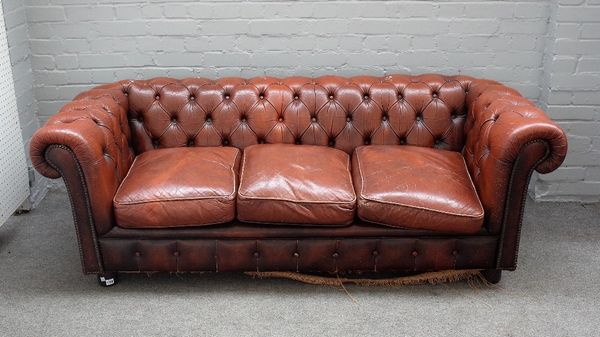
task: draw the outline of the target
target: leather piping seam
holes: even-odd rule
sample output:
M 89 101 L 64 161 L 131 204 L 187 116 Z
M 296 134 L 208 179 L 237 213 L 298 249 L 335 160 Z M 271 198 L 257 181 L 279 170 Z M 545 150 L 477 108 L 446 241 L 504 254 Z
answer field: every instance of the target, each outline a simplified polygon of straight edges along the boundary
M 185 201 L 193 201 L 214 200 L 218 200 L 231 201 L 235 200 L 235 190 L 233 193 L 224 195 L 205 196 L 189 197 L 174 198 L 156 199 L 138 200 L 130 201 L 121 201 L 113 200 L 115 205 L 132 205 L 152 203 L 170 202 Z
M 232 220 L 233 219 L 230 220 L 211 222 L 199 223 L 187 224 L 168 226 L 164 226 L 160 225 L 156 226 L 124 226 L 121 221 L 121 223 L 117 223 L 117 226 L 124 229 L 154 229 L 158 230 L 163 229 L 174 229 L 181 228 L 202 227 L 206 226 L 217 225 L 227 223 L 227 222 Z
M 251 201 L 255 200 L 270 201 L 278 201 L 294 203 L 305 204 L 353 204 L 352 208 L 354 211 L 357 198 L 356 193 L 353 193 L 353 197 L 351 200 L 343 201 L 315 200 L 295 200 L 287 198 L 263 197 L 258 196 L 256 197 L 248 196 L 243 193 L 242 192 L 245 165 L 247 156 L 244 150 L 240 171 L 240 182 L 238 192 L 238 200 L 243 201 Z M 352 180 L 352 176 L 350 170 L 350 156 L 347 155 L 346 171 L 347 171 L 352 193 L 353 191 L 354 192 L 354 186 Z
M 219 200 L 232 201 L 236 199 L 237 193 L 237 178 L 238 172 L 236 172 L 235 168 L 237 160 L 241 151 L 238 150 L 234 158 L 233 164 L 229 169 L 233 178 L 232 192 L 228 194 L 223 194 L 201 197 L 203 196 L 186 197 L 176 198 L 154 199 L 141 200 L 129 201 L 118 201 L 116 198 L 120 193 L 122 186 L 124 186 L 125 181 L 130 175 L 133 170 L 132 169 L 139 156 L 136 157 L 131 165 L 131 167 L 125 177 L 121 182 L 115 193 L 115 197 L 113 197 L 113 202 L 115 205 L 132 205 L 152 203 L 162 202 L 179 201 L 189 201 L 212 200 Z
M 434 229 L 410 227 L 392 225 L 381 222 L 370 220 L 364 219 L 359 215 L 358 215 L 360 219 L 366 222 L 382 225 L 389 228 L 396 228 L 410 230 L 416 230 L 433 231 L 437 231 Z M 466 233 L 463 231 L 444 231 L 440 233 L 443 233 L 453 235 L 459 234 L 464 235 L 470 234 L 471 233 Z M 482 235 L 485 236 L 489 236 L 486 234 Z M 474 233 L 477 234 L 478 232 Z
M 70 192 L 71 189 L 67 179 L 64 179 L 65 176 L 63 171 L 50 160 L 48 160 L 48 151 L 52 148 L 59 148 L 68 152 L 72 157 L 75 162 L 80 182 L 83 188 L 84 194 L 84 199 L 92 236 L 92 239 L 96 256 L 96 261 L 98 265 L 98 270 L 101 274 L 104 270 L 102 262 L 93 218 L 89 201 L 89 196 L 87 187 L 80 163 L 72 150 L 67 146 L 59 144 L 51 144 L 46 148 L 44 156 L 48 164 L 53 168 L 60 173 L 69 193 L 69 197 L 77 238 L 78 246 L 80 253 L 80 259 L 82 264 L 82 268 L 85 274 L 93 274 L 86 270 L 83 258 L 83 252 L 78 225 L 78 221 L 75 210 L 75 206 Z
M 419 206 L 405 204 L 397 202 L 388 201 L 380 200 L 373 198 L 369 198 L 361 196 L 360 198 L 361 200 L 371 202 L 383 204 L 393 205 L 410 209 L 414 209 L 428 211 L 434 213 L 452 216 L 466 218 L 482 219 L 484 215 L 483 211 L 480 213 L 475 215 L 463 214 L 445 211 L 437 210 L 430 208 Z
M 115 197 L 118 195 L 122 187 L 127 179 L 130 175 L 136 161 L 138 160 L 139 156 L 135 156 L 134 160 L 133 160 L 129 169 L 128 170 L 128 171 L 123 179 L 119 184 L 116 191 L 115 192 Z M 113 198 L 113 204 L 115 201 L 113 196 Z
M 462 155 L 460 156 L 464 166 L 463 166 L 465 171 L 464 171 L 470 183 L 471 188 L 475 196 L 481 210 L 482 216 L 483 218 L 485 215 L 485 210 L 482 204 L 470 173 L 465 159 Z
M 336 223 L 318 223 L 306 222 L 295 222 L 295 225 L 301 228 L 305 228 L 311 226 L 315 226 L 332 229 L 337 228 L 342 228 L 348 226 L 352 224 L 352 220 L 349 221 Z M 243 222 L 250 224 L 272 225 L 277 227 L 281 227 L 292 226 L 287 222 L 275 222 L 263 221 L 255 220 L 257 221 L 245 219 L 243 217 Z M 247 239 L 252 239 L 250 238 L 244 238 Z M 235 238 L 236 240 L 239 238 Z
M 358 198 L 361 200 L 371 201 L 371 202 L 387 204 L 398 206 L 410 209 L 416 209 L 428 211 L 435 213 L 454 216 L 460 217 L 475 218 L 483 218 L 484 214 L 483 207 L 480 202 L 476 190 L 475 190 L 469 174 L 467 169 L 466 171 L 467 175 L 473 189 L 473 193 L 477 196 L 477 200 L 481 208 L 480 214 L 474 215 L 463 214 L 452 212 L 437 210 L 430 208 L 419 206 L 403 204 L 403 203 L 388 201 L 381 200 L 374 198 L 365 197 L 364 189 L 365 181 L 361 167 L 362 166 L 360 157 L 357 151 L 363 151 L 358 148 L 355 152 L 356 157 L 357 161 L 357 166 L 359 173 L 361 181 L 361 186 Z M 465 167 L 466 169 L 466 162 Z
M 516 267 L 518 256 L 519 244 L 520 240 L 525 203 L 526 203 L 526 196 L 531 176 L 538 165 L 549 157 L 550 151 L 547 141 L 542 139 L 538 139 L 536 140 L 530 141 L 523 145 L 519 151 L 520 154 L 527 146 L 536 143 L 543 143 L 546 149 L 546 153 L 537 161 L 534 164 L 527 174 L 527 183 L 521 195 L 521 203 L 519 211 L 519 219 L 517 225 L 517 231 L 515 240 L 516 244 L 515 251 L 515 255 L 513 259 L 513 265 Z M 516 172 L 517 164 L 522 158 L 521 153 L 518 158 L 514 161 L 510 176 L 508 189 L 505 198 L 504 212 L 503 216 L 502 227 L 498 243 L 498 254 L 496 260 L 496 269 L 504 269 L 501 265 L 505 235 L 509 210 L 509 206 L 513 189 L 513 183 Z
M 238 194 L 238 200 L 242 201 L 276 201 L 293 203 L 302 204 L 335 204 L 339 205 L 350 204 L 355 208 L 354 206 L 356 202 L 356 196 L 352 200 L 344 201 L 339 201 L 317 200 L 296 200 L 283 198 L 265 197 L 249 197 L 242 194 Z

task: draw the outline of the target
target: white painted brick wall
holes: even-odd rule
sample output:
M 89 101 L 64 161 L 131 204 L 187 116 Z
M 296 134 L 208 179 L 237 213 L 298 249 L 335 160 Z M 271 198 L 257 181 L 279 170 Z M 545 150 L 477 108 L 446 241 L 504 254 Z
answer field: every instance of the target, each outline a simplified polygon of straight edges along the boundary
M 38 107 L 33 88 L 34 78 L 31 63 L 31 52 L 29 43 L 28 24 L 26 13 L 26 7 L 22 0 L 2 0 L 2 6 L 6 27 L 14 84 L 17 97 L 17 106 L 19 113 L 19 119 L 24 145 L 24 151 L 28 152 L 29 145 L 31 137 L 35 131 L 40 126 L 38 118 Z M 22 208 L 31 208 L 42 199 L 46 191 L 47 179 L 35 172 L 35 180 L 31 182 L 31 197 Z M 26 155 L 28 167 L 32 167 L 30 157 Z
M 267 74 L 278 76 L 299 75 L 315 76 L 331 73 L 351 75 L 364 73 L 378 75 L 396 72 L 421 72 L 462 73 L 498 79 L 521 90 L 525 95 L 535 100 L 540 96 L 539 82 L 543 68 L 542 59 L 549 6 L 535 1 L 474 2 L 470 1 L 336 1 L 286 2 L 228 1 L 224 2 L 105 0 L 91 6 L 88 1 L 70 0 L 30 0 L 27 7 L 36 84 L 36 96 L 39 101 L 41 120 L 45 119 L 78 91 L 96 84 L 126 78 L 146 78 L 154 76 L 251 76 Z
M 20 0 L 3 0 L 2 2 L 6 26 L 10 57 L 13 70 L 13 76 L 15 84 L 15 90 L 17 94 L 17 103 L 20 115 L 20 123 L 23 133 L 23 139 L 26 141 L 30 139 L 32 134 L 39 125 L 36 116 L 37 110 L 36 101 L 33 94 L 33 75 L 31 67 L 30 52 L 28 40 L 28 30 L 26 14 L 26 8 Z
M 592 0 L 559 0 L 558 5 L 552 8 L 544 65 L 546 72 L 542 79 L 542 93 L 540 103 L 550 116 L 562 126 L 568 135 L 569 143 L 569 150 L 565 163 L 556 171 L 547 175 L 540 175 L 534 189 L 535 198 L 546 200 L 573 200 L 596 201 L 600 200 L 600 2 Z
M 338 74 L 342 75 L 433 72 L 451 74 L 461 73 L 498 80 L 519 90 L 527 97 L 537 102 L 567 129 L 573 149 L 565 166 L 553 175 L 543 176 L 533 190 L 538 199 L 600 199 L 600 189 L 594 193 L 593 189 L 600 181 L 598 128 L 600 99 L 599 91 L 600 40 L 598 33 L 600 0 L 512 1 L 353 1 L 276 1 L 110 0 L 27 0 L 24 12 L 27 16 L 29 43 L 40 121 L 44 121 L 77 93 L 96 84 L 131 78 L 204 76 L 208 77 L 272 75 L 276 76 Z

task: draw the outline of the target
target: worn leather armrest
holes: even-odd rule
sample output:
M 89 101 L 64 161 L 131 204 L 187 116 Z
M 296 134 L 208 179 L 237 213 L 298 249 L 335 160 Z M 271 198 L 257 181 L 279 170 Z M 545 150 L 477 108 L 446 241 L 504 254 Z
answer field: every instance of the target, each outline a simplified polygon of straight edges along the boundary
M 57 178 L 63 175 L 81 175 L 81 177 L 63 177 L 65 181 L 80 182 L 85 190 L 85 197 L 90 200 L 73 200 L 75 207 L 84 207 L 84 202 L 89 203 L 91 221 L 97 233 L 102 235 L 114 226 L 112 199 L 121 181 L 126 174 L 133 160 L 134 155 L 130 145 L 131 136 L 127 120 L 128 99 L 118 84 L 113 87 L 102 87 L 85 92 L 66 105 L 32 136 L 30 151 L 33 166 L 43 175 L 50 178 Z M 66 161 L 72 159 L 77 163 L 67 163 L 62 160 L 51 161 L 57 156 L 48 156 L 47 151 L 58 146 L 69 151 L 73 156 L 64 157 Z M 68 169 L 75 167 L 79 169 Z
M 548 173 L 556 169 L 562 164 L 567 152 L 567 140 L 563 130 L 530 101 L 523 97 L 515 90 L 493 81 L 475 80 L 470 84 L 467 96 L 468 117 L 465 126 L 467 140 L 463 153 L 471 175 L 486 213 L 485 221 L 489 231 L 495 235 L 507 232 L 506 226 L 519 226 L 523 208 L 509 204 L 517 199 L 524 201 L 525 194 L 531 174 L 534 169 L 541 173 Z

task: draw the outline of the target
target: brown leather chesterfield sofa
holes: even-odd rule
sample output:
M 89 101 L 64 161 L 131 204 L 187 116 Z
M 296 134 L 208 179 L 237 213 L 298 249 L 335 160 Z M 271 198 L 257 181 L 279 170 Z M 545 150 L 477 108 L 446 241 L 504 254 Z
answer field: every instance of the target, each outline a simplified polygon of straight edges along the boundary
M 543 174 L 555 170 L 564 160 L 568 145 L 563 131 L 535 106 L 516 91 L 497 82 L 464 76 L 419 75 L 393 75 L 384 77 L 254 78 L 129 80 L 97 87 L 76 97 L 33 136 L 30 154 L 37 171 L 50 178 L 63 177 L 70 196 L 84 273 L 94 273 L 105 286 L 115 283 L 117 272 L 282 271 L 325 274 L 362 275 L 407 274 L 454 269 L 480 269 L 489 282 L 499 282 L 501 270 L 515 270 L 522 217 L 528 183 L 534 169 Z

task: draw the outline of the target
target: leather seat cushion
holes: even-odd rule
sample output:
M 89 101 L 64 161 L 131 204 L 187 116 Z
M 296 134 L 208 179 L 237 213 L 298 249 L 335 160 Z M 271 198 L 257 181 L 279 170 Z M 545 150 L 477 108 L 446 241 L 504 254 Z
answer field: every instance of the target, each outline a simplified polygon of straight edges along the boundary
M 473 233 L 480 230 L 484 220 L 484 211 L 470 177 L 462 155 L 458 152 L 412 146 L 380 145 L 358 147 L 352 157 L 352 171 L 357 197 L 357 211 L 360 218 L 366 221 L 397 227 L 459 233 Z
M 350 156 L 341 150 L 320 146 L 284 144 L 249 145 L 244 151 L 240 177 L 240 187 L 237 200 L 238 220 L 247 222 L 328 225 L 344 225 L 349 224 L 354 220 L 355 203 L 356 199 L 350 171 Z
M 239 164 L 241 156 L 239 149 L 231 147 L 188 147 L 153 150 L 145 152 L 137 157 L 119 188 L 113 200 L 117 225 L 124 228 L 157 228 L 208 225 L 229 222 L 235 218 L 235 206 Z

